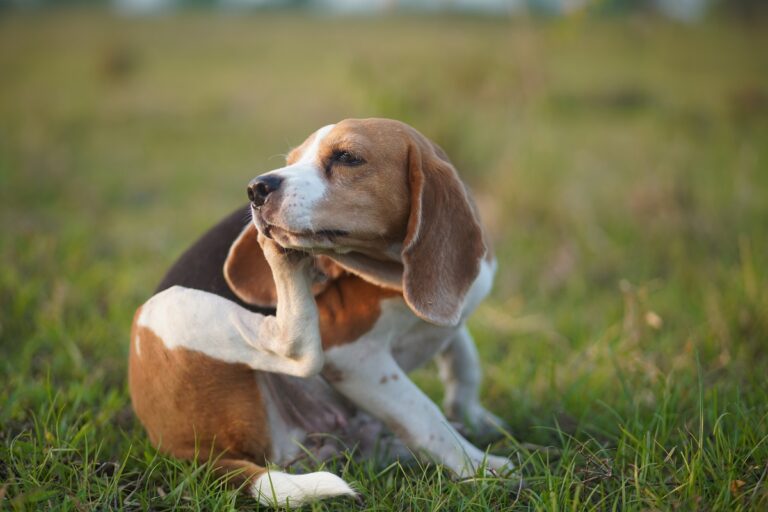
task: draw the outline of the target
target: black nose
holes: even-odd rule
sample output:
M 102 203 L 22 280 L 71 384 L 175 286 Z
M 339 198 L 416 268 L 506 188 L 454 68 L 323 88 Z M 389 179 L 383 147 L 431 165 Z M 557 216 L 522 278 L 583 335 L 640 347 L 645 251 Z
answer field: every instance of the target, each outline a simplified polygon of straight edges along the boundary
M 253 204 L 255 206 L 262 206 L 265 202 L 268 196 L 279 188 L 282 181 L 282 178 L 272 175 L 266 175 L 254 179 L 249 183 L 247 191 L 249 199 Z

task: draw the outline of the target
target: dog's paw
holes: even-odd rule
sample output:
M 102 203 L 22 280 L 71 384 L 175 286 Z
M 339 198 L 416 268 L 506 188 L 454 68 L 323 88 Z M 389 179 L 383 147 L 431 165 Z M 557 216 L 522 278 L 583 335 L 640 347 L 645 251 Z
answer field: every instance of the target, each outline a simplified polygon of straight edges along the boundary
M 478 478 L 505 478 L 516 473 L 516 465 L 507 457 L 489 454 L 478 451 L 478 452 L 467 458 L 464 464 L 459 471 L 455 471 L 455 478 L 459 481 L 471 480 Z
M 272 268 L 288 266 L 293 267 L 309 267 L 312 257 L 307 253 L 292 249 L 287 249 L 281 246 L 271 238 L 268 237 L 259 231 L 258 236 L 258 240 L 265 258 Z
M 487 482 L 491 479 L 498 479 L 504 481 L 504 485 L 519 491 L 526 488 L 526 484 L 522 477 L 522 472 L 510 459 L 506 457 L 488 454 L 484 454 L 483 459 L 475 459 L 466 471 L 457 473 L 456 478 L 459 483 L 464 483 Z

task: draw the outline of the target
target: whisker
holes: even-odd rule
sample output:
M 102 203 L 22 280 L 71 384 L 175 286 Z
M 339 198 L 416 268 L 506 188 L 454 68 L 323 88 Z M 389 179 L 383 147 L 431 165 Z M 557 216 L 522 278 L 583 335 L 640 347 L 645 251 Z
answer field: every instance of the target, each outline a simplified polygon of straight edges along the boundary
M 252 215 L 250 205 L 246 207 L 245 215 L 243 218 L 244 226 L 247 226 L 252 220 Z
M 275 154 L 268 157 L 267 160 L 270 161 L 276 158 L 282 158 L 283 160 L 287 158 L 287 153 L 277 153 L 279 154 Z

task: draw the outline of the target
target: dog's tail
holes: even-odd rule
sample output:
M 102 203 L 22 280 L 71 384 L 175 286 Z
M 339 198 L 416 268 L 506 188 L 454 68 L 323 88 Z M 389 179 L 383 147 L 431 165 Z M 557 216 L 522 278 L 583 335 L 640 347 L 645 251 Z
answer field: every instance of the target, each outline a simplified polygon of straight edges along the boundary
M 320 499 L 343 495 L 356 496 L 355 492 L 343 479 L 329 472 L 316 472 L 298 475 L 275 471 L 266 471 L 251 484 L 250 493 L 258 499 L 261 504 L 273 506 L 294 506 L 298 507 L 306 503 Z
M 316 472 L 304 474 L 291 474 L 274 470 L 270 470 L 246 460 L 221 459 L 216 462 L 217 472 L 232 475 L 230 482 L 239 485 L 244 485 L 244 490 L 264 505 L 277 507 L 281 506 L 298 507 L 310 502 L 331 497 L 344 495 L 355 496 L 356 492 L 341 478 L 329 472 Z

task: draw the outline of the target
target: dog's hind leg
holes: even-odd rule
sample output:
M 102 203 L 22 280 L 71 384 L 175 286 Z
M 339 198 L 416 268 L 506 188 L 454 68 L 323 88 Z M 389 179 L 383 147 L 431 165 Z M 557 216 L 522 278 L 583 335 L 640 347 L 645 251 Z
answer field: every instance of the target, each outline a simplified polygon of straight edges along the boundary
M 437 354 L 436 361 L 445 390 L 443 406 L 447 419 L 462 423 L 464 432 L 478 442 L 487 442 L 501 436 L 503 430 L 508 428 L 505 422 L 484 408 L 479 401 L 479 391 L 482 375 L 476 346 L 466 326 L 462 326 L 456 333 L 441 353 Z

